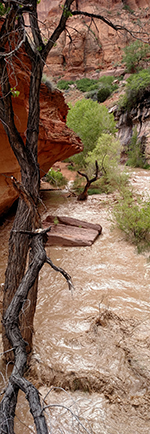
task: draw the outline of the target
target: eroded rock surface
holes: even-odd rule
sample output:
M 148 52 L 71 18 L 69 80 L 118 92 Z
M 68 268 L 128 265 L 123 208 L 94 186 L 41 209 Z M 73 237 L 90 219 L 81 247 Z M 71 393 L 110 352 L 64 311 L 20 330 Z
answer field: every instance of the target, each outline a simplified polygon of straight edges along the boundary
M 68 30 L 62 34 L 56 45 L 50 53 L 47 62 L 50 67 L 51 75 L 54 77 L 64 76 L 65 78 L 74 80 L 85 75 L 89 76 L 94 74 L 97 79 L 101 70 L 112 67 L 116 68 L 121 61 L 122 57 L 122 49 L 133 40 L 130 34 L 125 31 L 117 32 L 111 27 L 106 24 L 101 20 L 91 21 L 91 18 L 83 16 L 72 16 L 68 21 L 67 26 Z M 101 15 L 116 25 L 119 24 L 133 31 L 139 30 L 138 23 L 138 19 L 145 30 L 148 24 L 149 14 L 149 0 L 129 0 L 125 1 L 117 0 L 78 0 L 78 7 L 79 11 L 84 11 Z M 60 0 L 52 1 L 49 5 L 49 0 L 44 0 L 39 5 L 39 16 L 41 20 L 44 19 L 44 23 L 43 32 L 46 27 L 52 33 L 59 21 L 62 11 Z M 75 1 L 71 7 L 75 10 Z M 44 70 L 48 75 L 48 69 Z
M 42 177 L 54 163 L 59 160 L 62 160 L 74 154 L 82 151 L 83 146 L 79 137 L 66 126 L 66 119 L 68 111 L 68 107 L 64 100 L 63 94 L 57 89 L 52 90 L 44 84 L 42 83 L 40 97 L 40 122 L 39 129 L 38 152 L 38 160 L 40 168 L 40 173 Z M 10 179 L 12 175 L 19 179 L 20 179 L 20 168 L 11 148 L 6 134 L 3 128 L 2 124 L 0 124 L 0 156 L 1 154 L 0 163 L 0 215 L 7 211 L 13 203 L 17 197 L 17 194 L 13 187 Z M 29 75 L 26 70 L 22 71 L 16 66 L 18 82 L 17 90 L 20 92 L 19 97 L 13 98 L 13 105 L 16 125 L 25 143 L 26 134 L 28 109 L 29 79 Z
M 102 227 L 98 224 L 94 224 L 86 222 L 85 221 L 64 216 L 60 217 L 59 216 L 55 217 L 55 216 L 48 215 L 46 219 L 42 222 L 45 229 L 50 223 L 51 229 L 48 235 L 47 245 L 75 246 L 91 246 L 102 232 Z

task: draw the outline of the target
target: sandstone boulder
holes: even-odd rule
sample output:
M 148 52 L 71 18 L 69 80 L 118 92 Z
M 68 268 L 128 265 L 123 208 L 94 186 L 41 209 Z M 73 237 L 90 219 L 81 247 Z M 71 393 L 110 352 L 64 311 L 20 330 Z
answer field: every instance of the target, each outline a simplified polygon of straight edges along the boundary
M 102 225 L 89 223 L 81 220 L 69 217 L 63 216 L 54 216 L 48 215 L 46 219 L 43 222 L 44 229 L 45 228 L 51 225 L 51 229 L 48 233 L 48 237 L 47 244 L 50 245 L 73 246 L 91 246 L 102 232 Z

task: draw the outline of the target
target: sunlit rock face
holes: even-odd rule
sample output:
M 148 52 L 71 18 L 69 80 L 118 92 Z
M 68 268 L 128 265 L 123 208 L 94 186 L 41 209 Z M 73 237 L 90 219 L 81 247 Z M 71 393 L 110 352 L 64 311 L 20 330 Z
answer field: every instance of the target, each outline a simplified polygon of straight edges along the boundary
M 86 75 L 90 77 L 94 74 L 98 77 L 99 72 L 104 69 L 115 68 L 121 63 L 122 55 L 122 50 L 131 40 L 131 35 L 124 32 L 117 32 L 102 21 L 98 20 L 91 22 L 91 18 L 80 16 L 72 16 L 67 23 L 68 32 L 64 32 L 55 46 L 48 56 L 47 63 L 49 69 L 45 68 L 45 72 L 55 78 L 64 77 L 67 79 L 74 79 L 82 77 Z M 101 15 L 116 24 L 121 24 L 128 28 L 135 30 L 136 22 L 140 19 L 144 27 L 148 24 L 150 0 L 78 0 L 78 10 L 85 11 Z M 58 0 L 54 1 L 42 0 L 38 7 L 39 9 L 39 19 L 44 21 L 43 31 L 47 28 L 51 35 L 59 21 L 62 11 L 62 3 Z M 72 9 L 76 8 L 76 2 L 73 2 Z M 138 17 L 133 17 L 133 9 Z
M 38 161 L 40 168 L 40 173 L 42 177 L 54 163 L 59 160 L 60 161 L 74 154 L 82 151 L 83 147 L 80 138 L 66 126 L 66 120 L 68 109 L 68 107 L 64 100 L 63 94 L 59 90 L 55 89 L 53 90 L 43 83 L 41 86 L 40 101 L 40 122 L 39 129 L 38 152 Z M 0 215 L 7 211 L 18 196 L 12 185 L 11 178 L 12 175 L 19 179 L 20 179 L 20 168 L 11 148 L 7 136 L 1 123 L 0 124 L 0 198 Z M 29 75 L 27 71 L 19 69 L 18 65 L 16 65 L 17 81 L 18 79 L 17 89 L 20 93 L 18 97 L 12 97 L 16 125 L 25 143 L 27 124 L 29 85 Z

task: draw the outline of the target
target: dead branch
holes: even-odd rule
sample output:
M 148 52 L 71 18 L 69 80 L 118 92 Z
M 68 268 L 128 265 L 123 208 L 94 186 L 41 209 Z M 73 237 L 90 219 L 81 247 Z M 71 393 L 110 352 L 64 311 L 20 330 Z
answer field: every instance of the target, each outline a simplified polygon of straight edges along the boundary
M 38 434 L 48 434 L 46 423 L 42 408 L 40 403 L 39 394 L 37 390 L 30 382 L 23 378 L 27 359 L 26 347 L 27 343 L 23 339 L 19 327 L 19 314 L 30 289 L 33 285 L 44 263 L 48 263 L 55 271 L 59 271 L 64 276 L 68 283 L 70 289 L 73 287 L 70 275 L 60 268 L 55 266 L 49 258 L 47 257 L 44 246 L 45 240 L 45 236 L 50 229 L 49 227 L 44 230 L 40 228 L 34 232 L 30 232 L 31 242 L 31 247 L 33 260 L 29 265 L 28 269 L 21 282 L 4 316 L 3 321 L 6 334 L 14 350 L 15 364 L 4 396 L 0 405 L 0 433 L 4 433 L 14 434 L 14 414 L 17 401 L 18 390 L 20 389 L 24 392 L 29 403 L 31 413 L 32 413 Z
M 83 16 L 88 17 L 93 19 L 97 19 L 102 21 L 110 27 L 114 29 L 116 31 L 124 31 L 128 33 L 134 38 L 142 40 L 141 39 L 141 32 L 139 31 L 130 30 L 129 28 L 123 25 L 119 24 L 115 24 L 107 18 L 99 14 L 92 13 L 84 11 L 76 10 L 71 10 L 72 15 L 75 16 Z M 142 33 L 148 36 L 146 32 L 145 31 Z
M 90 181 L 88 177 L 85 173 L 80 173 L 82 172 L 78 171 L 78 174 L 86 178 L 87 182 L 83 191 L 78 197 L 77 199 L 78 201 L 82 201 L 87 200 L 88 194 L 88 190 L 91 184 L 97 180 L 98 178 L 98 170 L 99 170 L 97 161 L 95 161 L 96 170 L 95 175 Z
M 48 258 L 47 256 L 46 261 L 55 271 L 59 272 L 64 276 L 67 281 L 69 289 L 69 290 L 74 289 L 74 287 L 71 280 L 71 276 L 64 270 L 61 268 L 54 265 L 50 258 Z

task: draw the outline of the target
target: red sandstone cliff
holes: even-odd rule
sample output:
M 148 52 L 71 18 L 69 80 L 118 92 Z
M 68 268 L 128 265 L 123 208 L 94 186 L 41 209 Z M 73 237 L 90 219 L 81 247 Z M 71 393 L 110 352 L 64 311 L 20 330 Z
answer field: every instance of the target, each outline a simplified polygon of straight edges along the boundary
M 64 100 L 63 94 L 58 90 L 56 89 L 52 91 L 44 84 L 41 85 L 40 102 L 40 123 L 39 130 L 38 153 L 38 159 L 42 177 L 56 161 L 64 159 L 76 153 L 81 152 L 82 148 L 81 140 L 66 126 L 66 118 L 68 110 L 68 107 Z M 18 180 L 20 177 L 20 168 L 11 148 L 6 134 L 1 123 L 0 124 L 0 207 L 0 215 L 8 209 L 10 208 L 17 196 L 10 179 L 11 175 L 15 176 Z M 20 93 L 18 97 L 12 98 L 16 125 L 25 143 L 25 137 L 27 125 L 28 104 L 29 84 L 29 75 L 26 69 L 22 70 L 16 64 L 17 84 L 17 89 Z M 13 79 L 11 84 L 13 87 Z
M 75 79 L 85 75 L 90 76 L 95 71 L 99 71 L 103 69 L 116 67 L 121 62 L 122 54 L 122 48 L 131 41 L 130 35 L 125 32 L 119 33 L 101 21 L 97 21 L 92 23 L 89 30 L 89 26 L 91 22 L 90 18 L 78 16 L 69 18 L 68 25 L 68 30 L 62 34 L 58 42 L 49 55 L 47 62 L 49 69 L 45 69 L 46 74 L 54 77 L 65 76 L 63 77 Z M 148 19 L 150 12 L 150 0 L 78 0 L 79 10 L 96 13 L 102 15 L 116 24 L 121 24 L 134 30 L 139 18 L 144 28 L 148 25 Z M 60 6 L 62 2 L 59 0 L 49 2 L 48 0 L 41 0 L 39 7 L 39 15 L 40 19 L 45 19 L 45 24 L 51 33 L 59 21 L 62 10 Z M 135 11 L 135 14 L 129 13 L 125 7 Z M 73 9 L 76 3 L 73 3 Z M 71 38 L 73 42 L 71 45 Z

